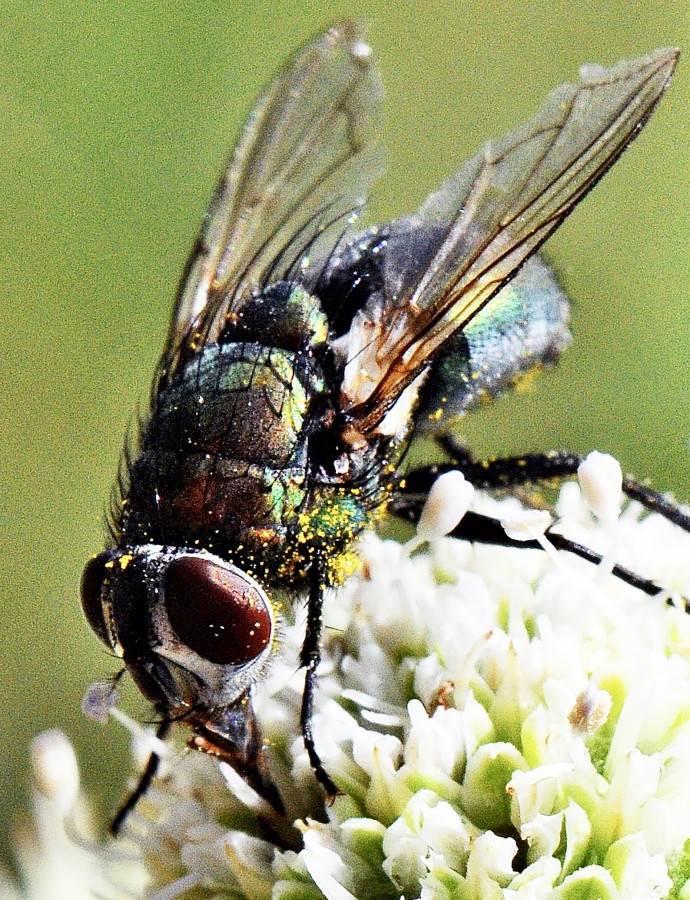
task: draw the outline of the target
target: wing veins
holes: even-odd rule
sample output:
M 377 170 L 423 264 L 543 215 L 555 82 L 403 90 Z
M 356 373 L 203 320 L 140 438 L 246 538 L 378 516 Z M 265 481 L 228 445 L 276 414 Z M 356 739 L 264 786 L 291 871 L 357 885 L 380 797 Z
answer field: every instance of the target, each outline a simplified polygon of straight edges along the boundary
M 517 272 L 620 156 L 651 115 L 668 82 L 677 54 L 673 51 L 662 51 L 638 63 L 622 64 L 616 70 L 584 76 L 581 84 L 553 93 L 543 111 L 513 136 L 500 141 L 501 153 L 495 153 L 492 144 L 424 205 L 415 218 L 404 220 L 400 232 L 404 247 L 405 230 L 433 226 L 435 216 L 450 216 L 434 253 L 415 283 L 387 300 L 378 312 L 372 307 L 370 319 L 364 318 L 352 346 L 352 360 L 361 359 L 362 378 L 355 371 L 344 379 L 344 409 L 361 432 L 374 428 L 408 383 L 415 379 L 450 335 L 466 325 Z M 578 120 L 584 121 L 592 109 L 594 129 L 585 131 L 586 144 L 579 145 Z M 491 204 L 496 194 L 509 213 L 492 218 Z M 524 155 L 530 168 L 514 179 Z M 401 275 L 409 274 L 411 264 L 402 257 Z M 376 316 L 388 323 L 386 331 L 376 325 Z M 454 259 L 459 259 L 456 271 L 450 270 Z M 385 304 L 398 306 L 386 311 Z M 372 329 L 367 341 L 365 328 Z
M 575 156 L 565 172 L 560 173 L 526 204 L 502 220 L 497 230 L 480 243 L 475 253 L 469 256 L 460 275 L 470 269 L 500 235 L 528 211 L 540 209 L 539 202 L 552 191 L 554 200 L 558 195 L 567 194 L 568 205 L 572 207 L 591 189 L 593 181 L 597 180 L 616 160 L 629 142 L 631 129 L 627 127 L 622 131 L 612 155 L 600 163 L 576 191 L 568 190 L 580 168 L 578 164 L 590 153 L 596 144 L 606 140 L 606 134 L 621 131 L 615 126 L 629 109 L 627 103 L 615 121 L 600 132 Z M 517 196 L 522 197 L 543 164 L 550 154 L 572 115 L 579 92 L 571 98 L 567 115 L 561 124 L 533 132 L 522 141 L 514 144 L 505 152 L 487 162 L 487 169 L 481 171 L 471 189 L 475 194 L 477 185 L 480 191 L 483 171 L 490 171 L 490 167 L 505 160 L 508 156 L 537 137 L 553 132 L 553 137 L 535 162 Z M 446 231 L 441 247 L 415 289 L 410 301 L 414 306 L 416 298 L 433 279 L 439 263 L 448 259 L 454 250 L 456 237 L 451 237 L 455 225 L 465 218 L 467 224 L 471 224 L 471 217 L 465 217 L 466 207 L 462 207 L 458 212 Z M 536 234 L 545 226 L 568 215 L 561 201 L 559 205 L 550 216 L 514 245 L 514 249 Z M 450 291 L 446 303 L 429 320 L 426 326 L 427 330 L 443 318 L 453 302 L 453 295 Z M 467 286 L 467 290 L 495 264 L 493 262 L 479 272 Z M 417 341 L 413 340 L 404 345 L 406 351 Z M 581 90 L 592 91 L 594 86 L 583 85 Z M 500 262 L 507 255 L 502 253 L 495 259 Z M 423 321 L 425 309 L 421 308 L 419 320 Z M 625 121 L 636 118 L 632 115 L 626 115 Z M 471 194 L 466 205 L 471 205 Z M 565 177 L 567 171 L 571 177 Z

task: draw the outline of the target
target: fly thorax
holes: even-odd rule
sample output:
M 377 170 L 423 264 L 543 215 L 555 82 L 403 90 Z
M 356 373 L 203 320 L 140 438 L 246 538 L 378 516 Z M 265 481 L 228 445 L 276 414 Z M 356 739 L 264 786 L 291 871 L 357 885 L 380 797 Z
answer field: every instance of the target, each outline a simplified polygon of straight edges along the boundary
M 286 350 L 311 352 L 326 342 L 328 335 L 328 322 L 318 299 L 301 285 L 286 280 L 269 286 L 254 296 L 229 316 L 220 340 L 220 344 L 248 342 Z
M 280 315 L 276 285 L 253 315 L 239 316 L 235 325 L 226 332 L 244 340 L 210 345 L 185 367 L 173 383 L 160 394 L 142 439 L 141 453 L 132 473 L 132 491 L 126 502 L 123 527 L 128 541 L 190 544 L 210 548 L 233 542 L 249 528 L 281 530 L 303 501 L 307 487 L 307 439 L 325 384 L 312 349 L 326 335 L 317 303 L 302 289 L 292 288 Z M 309 329 L 299 345 L 293 329 Z M 287 347 L 268 343 L 271 335 Z
M 313 475 L 309 493 L 289 529 L 279 563 L 279 577 L 282 582 L 298 584 L 304 579 L 315 555 L 321 561 L 325 583 L 338 586 L 359 567 L 356 541 L 364 529 L 373 528 L 384 511 L 397 483 L 400 462 L 407 445 L 408 433 L 391 436 L 379 436 L 353 444 L 343 437 L 343 432 L 336 427 L 315 437 L 310 444 L 310 459 Z

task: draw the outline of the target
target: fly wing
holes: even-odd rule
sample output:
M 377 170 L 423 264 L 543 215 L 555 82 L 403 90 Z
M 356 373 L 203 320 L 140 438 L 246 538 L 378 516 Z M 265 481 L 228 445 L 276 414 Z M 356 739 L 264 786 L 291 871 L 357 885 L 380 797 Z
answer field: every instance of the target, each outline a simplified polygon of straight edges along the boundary
M 382 93 L 369 46 L 363 42 L 356 26 L 342 22 L 311 43 L 289 61 L 254 109 L 240 142 L 218 186 L 180 288 L 161 366 L 159 385 L 167 383 L 181 363 L 203 345 L 217 340 L 225 322 L 264 284 L 284 277 L 296 267 L 308 265 L 308 257 L 323 257 L 347 231 L 353 214 L 362 204 L 364 192 L 381 170 L 377 140 Z
M 542 110 L 527 124 L 500 141 L 490 143 L 426 201 L 417 214 L 388 225 L 382 290 L 372 295 L 354 319 L 350 329 L 335 345 L 343 372 L 341 403 L 355 434 L 373 433 L 406 386 L 422 373 L 438 349 L 482 309 L 612 165 L 646 122 L 667 86 L 678 56 L 677 50 L 665 50 L 609 68 L 583 66 L 579 85 L 562 85 L 551 94 Z

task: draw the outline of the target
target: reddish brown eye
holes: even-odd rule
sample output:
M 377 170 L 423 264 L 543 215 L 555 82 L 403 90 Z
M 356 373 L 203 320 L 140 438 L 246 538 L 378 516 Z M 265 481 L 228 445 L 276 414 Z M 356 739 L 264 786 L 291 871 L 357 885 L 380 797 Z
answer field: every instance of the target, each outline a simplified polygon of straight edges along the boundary
M 111 560 L 111 555 L 107 553 L 102 553 L 89 560 L 84 569 L 81 580 L 81 598 L 82 608 L 89 625 L 103 642 L 109 645 L 109 639 L 105 623 L 102 599 L 102 588 L 106 573 L 105 564 Z
M 186 556 L 175 560 L 169 566 L 165 580 L 165 604 L 171 626 L 182 641 L 192 650 L 205 659 L 218 664 L 242 665 L 257 659 L 271 642 L 273 626 L 271 612 L 267 599 L 254 583 L 240 572 L 200 556 Z

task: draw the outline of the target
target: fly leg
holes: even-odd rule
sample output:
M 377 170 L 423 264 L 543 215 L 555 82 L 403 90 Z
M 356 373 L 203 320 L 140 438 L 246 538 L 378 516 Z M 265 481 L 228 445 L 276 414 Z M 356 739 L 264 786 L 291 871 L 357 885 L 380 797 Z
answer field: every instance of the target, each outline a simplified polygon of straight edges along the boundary
M 445 464 L 438 467 L 438 474 L 451 469 L 459 469 L 475 487 L 487 490 L 516 487 L 528 484 L 537 484 L 575 476 L 584 457 L 568 452 L 560 451 L 486 460 L 476 460 L 451 434 L 438 436 L 438 443 L 453 460 L 455 464 Z M 635 500 L 648 510 L 659 514 L 685 531 L 690 532 L 690 515 L 683 512 L 677 504 L 633 478 L 624 475 L 622 487 L 624 494 L 631 499 Z M 412 473 L 413 482 L 416 475 L 426 470 L 422 469 Z
M 389 506 L 391 513 L 415 525 L 418 520 L 428 492 L 440 474 L 453 470 L 460 470 L 469 482 L 481 489 L 506 489 L 534 483 L 554 481 L 576 475 L 583 457 L 565 452 L 556 452 L 484 461 L 477 460 L 451 436 L 444 435 L 438 441 L 455 462 L 428 466 L 411 471 L 405 476 L 398 495 Z M 539 549 L 537 541 L 519 541 L 508 537 L 497 518 L 469 511 L 450 534 L 454 537 L 472 542 L 510 547 Z M 640 502 L 645 508 L 658 513 L 684 530 L 690 532 L 690 517 L 671 501 L 632 478 L 624 477 L 623 490 L 627 496 Z M 555 531 L 547 530 L 548 539 L 558 549 L 565 550 L 596 565 L 601 561 L 601 555 Z M 619 565 L 615 565 L 612 571 L 614 576 L 651 596 L 655 596 L 663 590 L 659 585 Z M 690 612 L 690 601 L 684 600 L 686 612 Z
M 322 618 L 323 598 L 323 565 L 316 561 L 311 568 L 306 627 L 305 635 L 300 654 L 300 664 L 305 670 L 305 680 L 301 708 L 300 725 L 305 746 L 314 774 L 326 793 L 329 803 L 333 801 L 339 792 L 337 787 L 327 773 L 319 756 L 314 741 L 312 725 L 314 692 L 316 685 L 316 671 L 321 659 L 321 649 L 320 645 L 323 622 Z
M 110 825 L 109 831 L 114 837 L 118 835 L 126 819 L 142 797 L 146 794 L 159 767 L 160 757 L 157 753 L 152 752 L 136 786 L 122 804 L 115 815 Z M 171 727 L 171 721 L 166 719 L 161 722 L 156 731 L 156 737 L 161 740 L 165 738 Z

